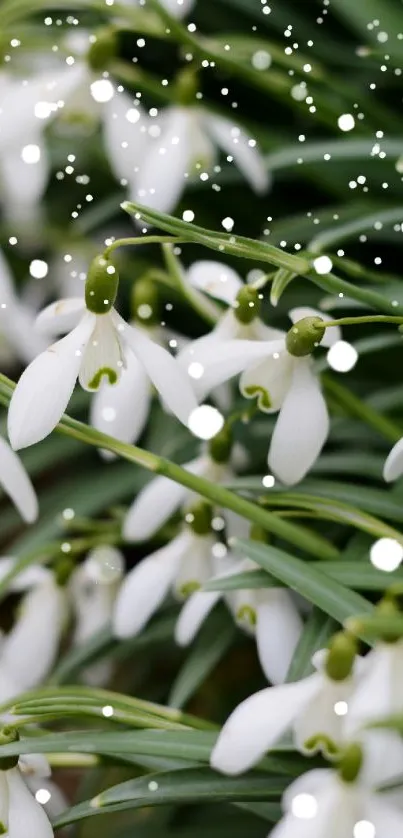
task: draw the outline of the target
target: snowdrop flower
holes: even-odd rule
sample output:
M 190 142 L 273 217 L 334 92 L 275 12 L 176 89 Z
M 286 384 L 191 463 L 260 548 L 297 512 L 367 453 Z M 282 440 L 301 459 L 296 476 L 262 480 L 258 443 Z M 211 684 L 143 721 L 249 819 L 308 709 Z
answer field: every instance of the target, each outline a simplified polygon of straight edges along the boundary
M 35 223 L 39 205 L 48 180 L 50 166 L 43 134 L 45 125 L 56 113 L 60 102 L 65 100 L 83 79 L 83 69 L 78 66 L 59 65 L 56 69 L 52 60 L 50 68 L 34 74 L 27 82 L 26 75 L 19 77 L 3 71 L 0 77 L 0 171 L 1 197 L 9 222 L 14 224 Z
M 20 459 L 10 447 L 4 439 L 0 436 L 0 485 L 13 502 L 21 516 L 28 523 L 32 523 L 37 519 L 38 513 L 38 503 L 36 494 L 29 477 Z
M 285 484 L 292 485 L 302 480 L 317 458 L 327 438 L 329 426 L 328 412 L 318 379 L 313 370 L 311 355 L 317 345 L 329 346 L 339 338 L 339 330 L 336 326 L 325 330 L 316 311 L 305 308 L 298 308 L 290 312 L 291 319 L 295 325 L 279 339 L 264 341 L 250 341 L 240 340 L 221 342 L 208 340 L 197 352 L 197 361 L 203 372 L 194 385 L 196 393 L 203 396 L 213 388 L 241 372 L 240 389 L 245 398 L 257 398 L 259 409 L 267 413 L 280 411 L 272 437 L 268 457 L 269 468 Z
M 403 473 L 403 436 L 392 448 L 384 464 L 383 476 L 386 482 L 392 482 L 399 478 Z
M 403 744 L 400 737 L 390 730 L 367 728 L 371 723 L 401 713 L 403 708 L 403 679 L 402 675 L 403 655 L 403 640 L 395 642 L 378 642 L 374 649 L 366 656 L 364 669 L 348 705 L 348 712 L 345 717 L 344 728 L 346 738 L 350 737 L 360 741 L 366 756 L 366 775 L 371 782 L 378 784 L 390 781 L 403 773 Z
M 52 820 L 59 816 L 68 806 L 68 802 L 64 794 L 55 782 L 51 778 L 51 768 L 47 759 L 43 754 L 25 754 L 19 757 L 18 768 L 24 781 L 31 793 L 39 804 L 43 807 L 49 819 Z
M 82 120 L 91 120 L 94 127 L 100 119 L 103 123 L 105 148 L 113 170 L 119 179 L 131 177 L 146 149 L 148 119 L 138 102 L 123 92 L 119 93 L 111 81 L 100 76 L 105 61 L 113 55 L 114 43 L 91 41 L 89 33 L 80 32 L 69 36 L 60 46 L 60 55 L 69 55 L 74 60 L 67 63 L 54 56 L 43 56 L 40 69 L 27 80 L 25 73 L 20 77 L 4 71 L 0 77 L 0 178 L 2 199 L 10 222 L 37 227 L 40 203 L 49 178 L 50 168 L 44 133 L 47 124 L 56 119 L 60 125 L 69 121 L 77 125 L 77 117 Z
M 123 523 L 123 535 L 126 540 L 136 542 L 146 541 L 156 533 L 179 509 L 184 509 L 196 495 L 189 489 L 165 477 L 158 476 L 152 479 L 138 494 L 129 508 Z M 216 483 L 224 482 L 233 476 L 228 460 L 230 453 L 231 440 L 227 436 L 227 432 L 225 428 L 220 433 L 198 457 L 182 466 L 186 471 Z
M 302 775 L 288 787 L 283 797 L 284 817 L 270 833 L 270 838 L 326 838 L 382 838 L 398 838 L 401 834 L 402 815 L 400 810 L 391 803 L 386 796 L 378 793 L 360 782 L 360 776 L 351 780 L 349 776 L 343 778 L 343 766 L 339 772 L 329 769 L 317 769 Z
M 174 414 L 185 424 L 197 404 L 188 380 L 179 366 L 167 351 L 158 346 L 139 330 L 126 324 L 113 307 L 117 295 L 118 277 L 114 267 L 102 256 L 96 258 L 91 265 L 86 282 L 85 299 L 75 298 L 51 304 L 39 315 L 39 326 L 50 332 L 72 330 L 33 361 L 21 376 L 11 401 L 8 416 L 8 428 L 10 440 L 14 449 L 26 447 L 43 439 L 55 428 L 67 406 L 78 378 L 83 388 L 91 392 L 97 391 L 105 378 L 112 385 L 118 382 L 122 369 L 127 366 L 127 352 L 130 348 L 144 368 L 148 376 Z
M 100 546 L 93 549 L 88 555 L 85 561 L 76 569 L 71 578 L 69 589 L 72 607 L 75 618 L 75 628 L 73 636 L 73 645 L 78 646 L 84 644 L 96 633 L 107 626 L 111 621 L 119 586 L 124 570 L 124 558 L 120 551 L 111 546 Z M 111 665 L 109 660 L 103 660 L 88 667 L 83 673 L 84 681 L 93 686 L 99 686 L 108 682 L 111 672 Z
M 42 336 L 38 334 L 34 327 L 35 316 L 31 309 L 23 300 L 18 298 L 14 288 L 12 276 L 7 263 L 1 251 L 0 253 L 0 359 L 7 364 L 16 358 L 23 362 L 28 363 L 37 355 L 46 348 L 46 342 Z
M 225 593 L 196 591 L 185 603 L 178 619 L 175 630 L 175 639 L 179 645 L 185 646 L 191 643 L 207 616 L 221 598 L 225 599 L 238 625 L 248 634 L 256 638 L 258 655 L 263 671 L 270 682 L 276 684 L 284 681 L 302 630 L 303 624 L 291 597 L 285 589 L 237 590 Z M 215 578 L 226 577 L 256 568 L 256 564 L 248 559 L 239 559 L 229 550 L 221 560 L 222 570 Z M 245 521 L 244 537 L 249 537 L 249 525 Z M 217 544 L 215 552 L 221 554 L 223 545 Z
M 139 633 L 167 596 L 170 590 L 181 601 L 203 585 L 212 574 L 213 549 L 215 540 L 210 531 L 211 509 L 207 504 L 202 503 L 188 511 L 185 519 L 189 524 L 170 542 L 140 562 L 126 577 L 118 594 L 113 623 L 114 634 L 120 638 L 126 638 Z
M 4 638 L 0 648 L 0 669 L 9 672 L 22 691 L 28 690 L 42 682 L 51 669 L 55 661 L 66 617 L 67 602 L 65 589 L 55 582 L 53 574 L 47 573 L 45 579 L 34 586 L 23 598 L 18 618 L 12 629 Z
M 343 739 L 343 713 L 355 687 L 358 667 L 354 660 L 354 652 L 336 635 L 329 653 L 316 653 L 312 661 L 317 671 L 312 675 L 295 683 L 290 683 L 261 690 L 243 701 L 232 713 L 221 731 L 211 756 L 212 767 L 227 774 L 234 775 L 244 772 L 257 763 L 271 747 L 275 745 L 286 731 L 291 728 L 296 747 L 304 753 L 311 753 L 319 748 L 330 755 L 335 753 L 338 745 Z
M 24 838 L 28 835 L 32 838 L 53 838 L 53 831 L 49 820 L 42 807 L 31 794 L 18 767 L 14 767 L 7 770 L 0 770 L 0 831 L 11 838 Z
M 169 13 L 178 18 L 185 17 L 191 10 L 195 4 L 195 0 L 161 0 L 161 4 Z M 147 8 L 147 4 L 143 4 L 138 0 L 121 0 L 121 5 Z
M 148 152 L 140 163 L 138 172 L 129 182 L 129 198 L 161 212 L 171 212 L 175 207 L 186 185 L 188 177 L 211 171 L 217 159 L 216 146 L 220 147 L 227 155 L 231 155 L 235 164 L 256 193 L 263 194 L 268 190 L 269 178 L 263 160 L 254 140 L 241 128 L 232 121 L 212 113 L 207 108 L 192 105 L 197 90 L 192 72 L 184 71 L 178 83 L 185 88 L 185 96 L 179 96 L 185 104 L 171 105 L 160 113 L 159 121 L 155 125 L 158 135 L 148 148 Z
M 210 333 L 186 345 L 177 356 L 179 362 L 195 382 L 195 386 L 199 395 L 207 395 L 211 389 L 204 368 L 204 352 L 213 352 L 217 343 L 236 340 L 272 341 L 283 337 L 283 332 L 265 325 L 259 316 L 261 303 L 258 291 L 251 286 L 245 285 L 237 273 L 230 267 L 222 263 L 207 260 L 194 263 L 184 274 L 184 281 L 194 289 L 194 293 L 202 293 L 226 303 L 228 308 L 219 318 L 217 324 Z M 214 308 L 213 313 L 217 313 Z
M 153 395 L 152 384 L 145 368 L 129 346 L 126 353 L 126 368 L 122 369 L 119 381 L 112 386 L 104 380 L 101 386 L 94 396 L 91 403 L 91 423 L 97 430 L 106 433 L 123 442 L 132 443 L 137 441 L 145 428 L 151 407 Z M 147 339 L 165 348 L 166 344 L 164 331 L 158 325 L 160 318 L 158 296 L 152 283 L 145 278 L 135 282 L 132 294 L 132 318 L 130 325 L 142 332 Z M 102 455 L 106 459 L 114 459 L 115 455 L 103 450 Z

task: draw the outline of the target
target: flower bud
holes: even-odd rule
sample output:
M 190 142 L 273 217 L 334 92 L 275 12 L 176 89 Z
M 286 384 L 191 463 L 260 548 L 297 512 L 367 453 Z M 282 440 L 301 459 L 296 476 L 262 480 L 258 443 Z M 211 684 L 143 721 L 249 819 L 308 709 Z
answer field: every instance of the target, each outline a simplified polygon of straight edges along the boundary
M 234 313 L 237 320 L 245 325 L 250 324 L 260 313 L 261 305 L 257 290 L 251 286 L 245 285 L 238 293 L 234 305 Z
M 356 781 L 361 769 L 363 761 L 363 753 L 360 745 L 355 743 L 348 746 L 342 756 L 339 763 L 339 773 L 342 779 L 346 783 L 352 783 Z
M 160 320 L 160 310 L 158 293 L 155 284 L 149 279 L 145 278 L 141 278 L 134 283 L 131 295 L 131 311 L 133 319 L 147 326 L 156 325 Z
M 11 744 L 20 740 L 19 732 L 15 729 L 7 726 L 0 729 L 0 746 Z M 3 757 L 0 758 L 0 771 L 7 771 L 14 768 L 18 765 L 19 755 Z
M 327 676 L 334 681 L 343 681 L 350 676 L 353 668 L 357 651 L 357 641 L 350 635 L 346 632 L 339 632 L 335 634 L 330 642 L 325 668 Z
M 212 514 L 212 508 L 209 503 L 202 501 L 197 503 L 189 509 L 185 516 L 185 521 L 195 534 L 200 535 L 206 535 L 211 532 Z
M 221 431 L 209 441 L 209 447 L 208 445 L 209 454 L 212 460 L 217 463 L 225 463 L 229 461 L 233 443 L 233 437 L 231 429 L 228 425 L 224 425 Z
M 85 285 L 85 301 L 87 309 L 94 314 L 100 315 L 108 313 L 112 308 L 116 299 L 119 281 L 119 276 L 117 271 L 113 264 L 103 255 L 98 255 L 92 262 L 89 269 Z
M 309 316 L 302 319 L 292 326 L 286 337 L 286 346 L 288 353 L 296 357 L 303 357 L 312 354 L 314 350 L 321 342 L 325 333 L 324 321 L 320 317 L 314 316 Z
M 95 71 L 101 71 L 106 69 L 109 63 L 118 53 L 118 40 L 116 31 L 111 27 L 105 27 L 98 30 L 95 34 L 95 40 L 91 45 L 87 54 L 87 61 L 90 68 Z
M 186 67 L 178 73 L 175 82 L 176 101 L 180 105 L 186 106 L 195 104 L 196 100 L 196 94 L 198 90 L 198 76 L 192 68 Z

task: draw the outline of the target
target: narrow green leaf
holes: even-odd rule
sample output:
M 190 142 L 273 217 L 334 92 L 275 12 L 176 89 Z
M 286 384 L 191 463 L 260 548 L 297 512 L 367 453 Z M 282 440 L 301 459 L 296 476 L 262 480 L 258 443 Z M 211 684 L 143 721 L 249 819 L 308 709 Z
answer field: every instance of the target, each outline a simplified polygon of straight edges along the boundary
M 92 800 L 83 802 L 65 812 L 55 820 L 54 826 L 58 828 L 94 815 L 144 807 L 172 804 L 180 805 L 202 803 L 213 803 L 225 802 L 279 800 L 288 782 L 286 778 L 270 777 L 266 774 L 255 773 L 246 777 L 237 778 L 221 776 L 207 767 L 152 774 L 122 783 L 105 791 Z
M 314 607 L 306 622 L 288 671 L 286 681 L 289 682 L 297 681 L 307 676 L 313 672 L 314 668 L 311 661 L 313 654 L 326 646 L 329 639 L 337 630 L 338 626 L 335 620 L 325 614 L 319 609 Z
M 374 607 L 366 599 L 337 582 L 320 570 L 309 563 L 304 562 L 277 548 L 252 541 L 235 539 L 235 547 L 237 552 L 250 558 L 290 588 L 298 593 L 338 622 L 343 624 L 346 619 L 360 613 L 371 615 Z
M 386 572 L 378 569 L 368 562 L 360 561 L 345 561 L 341 560 L 336 562 L 309 562 L 309 568 L 318 570 L 325 575 L 345 586 L 360 591 L 383 591 L 393 584 L 403 582 L 403 569 L 398 569 L 392 572 Z M 227 591 L 269 588 L 283 586 L 281 582 L 272 575 L 262 570 L 251 570 L 242 573 L 234 574 L 230 576 L 213 578 L 206 583 L 203 589 L 207 591 Z
M 170 706 L 182 709 L 199 687 L 224 656 L 232 644 L 236 636 L 236 628 L 232 619 L 225 611 L 220 609 L 212 614 L 202 628 L 193 646 L 172 687 L 168 701 Z

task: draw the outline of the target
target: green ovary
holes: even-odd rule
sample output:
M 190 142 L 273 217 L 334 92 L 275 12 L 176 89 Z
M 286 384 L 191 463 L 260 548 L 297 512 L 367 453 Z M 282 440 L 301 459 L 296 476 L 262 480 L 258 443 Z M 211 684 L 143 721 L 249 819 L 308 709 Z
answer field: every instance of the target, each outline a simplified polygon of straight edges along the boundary
M 109 381 L 110 385 L 116 384 L 118 377 L 116 371 L 110 368 L 106 367 L 101 367 L 97 372 L 92 379 L 88 384 L 89 389 L 94 390 L 98 390 L 101 383 L 103 377 L 106 377 Z
M 272 403 L 268 392 L 265 388 L 260 385 L 251 385 L 244 388 L 244 393 L 247 398 L 251 398 L 258 397 L 258 406 L 262 409 L 268 410 L 272 407 Z
M 179 593 L 183 598 L 187 598 L 194 593 L 201 589 L 201 584 L 196 581 L 190 581 L 184 584 L 179 588 Z
M 249 605 L 244 605 L 237 611 L 236 618 L 238 622 L 248 625 L 251 627 L 255 627 L 257 619 L 255 610 Z

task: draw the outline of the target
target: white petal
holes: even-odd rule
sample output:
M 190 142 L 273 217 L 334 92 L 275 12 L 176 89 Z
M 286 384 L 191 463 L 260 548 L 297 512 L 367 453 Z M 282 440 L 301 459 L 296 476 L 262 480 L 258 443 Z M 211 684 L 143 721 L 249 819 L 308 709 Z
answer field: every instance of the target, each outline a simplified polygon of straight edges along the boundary
M 401 808 L 391 804 L 381 795 L 371 795 L 369 799 L 365 815 L 365 820 L 374 825 L 376 838 L 400 838 L 402 831 L 402 813 Z
M 45 804 L 41 804 L 48 818 L 52 821 L 56 819 L 63 811 L 67 809 L 69 804 L 67 799 L 63 792 L 58 786 L 58 785 L 48 778 L 44 779 L 36 776 L 27 776 L 29 777 L 24 777 L 26 784 L 31 792 L 34 796 L 39 790 L 44 789 L 50 794 L 50 798 Z
M 222 596 L 222 592 L 209 592 L 197 591 L 187 599 L 180 612 L 175 628 L 175 640 L 178 645 L 183 646 L 189 645 L 193 640 L 204 622 L 216 604 Z
M 297 307 L 289 311 L 289 316 L 292 322 L 295 323 L 304 318 L 309 317 L 320 317 L 322 320 L 326 320 L 327 318 L 325 313 L 310 307 L 302 306 L 301 307 Z M 326 329 L 325 334 L 320 344 L 323 347 L 329 348 L 342 339 L 342 332 L 339 326 L 334 326 Z
M 186 185 L 185 175 L 187 171 L 192 149 L 191 142 L 191 118 L 189 109 L 173 107 L 166 110 L 164 114 L 163 130 L 159 138 L 153 142 L 149 139 L 150 147 L 146 158 L 140 162 L 139 171 L 136 177 L 136 189 L 132 190 L 131 198 L 161 212 L 171 212 L 175 207 L 180 196 Z
M 85 316 L 75 330 L 41 354 L 29 365 L 20 378 L 11 400 L 8 415 L 8 431 L 11 444 L 14 449 L 24 448 L 42 440 L 55 428 L 67 406 L 74 388 L 82 358 L 83 348 L 91 333 L 93 326 L 92 316 Z
M 10 447 L 2 437 L 0 437 L 0 484 L 4 490 L 14 503 L 21 515 L 25 521 L 31 523 L 36 520 L 38 513 L 38 502 L 35 491 L 33 487 L 28 474 L 19 457 Z
M 18 768 L 7 771 L 7 779 L 9 791 L 9 832 L 10 838 L 53 838 L 53 830 L 45 812 L 39 803 L 34 799 L 23 780 Z
M 303 623 L 291 598 L 287 592 L 279 589 L 261 593 L 260 600 L 257 609 L 256 638 L 259 657 L 264 673 L 270 682 L 274 684 L 283 683 L 285 679 L 303 627 Z
M 83 81 L 87 71 L 85 64 L 76 63 L 59 71 L 52 67 L 45 71 L 28 78 L 28 83 L 24 84 L 22 79 L 14 79 L 1 90 L 0 133 L 0 149 L 8 149 L 26 144 L 25 139 L 28 135 L 38 134 L 40 129 L 45 127 L 46 122 L 55 117 L 57 101 L 63 100 Z M 36 107 L 41 102 L 49 104 L 47 119 L 39 119 L 36 115 Z
M 5 664 L 2 658 L 0 658 L 1 662 L 0 679 L 0 702 L 3 703 L 9 702 L 25 691 L 23 686 L 18 683 L 10 669 Z M 2 716 L 3 723 L 6 723 L 6 719 Z M 12 718 L 15 722 L 15 717 Z M 3 647 L 2 643 L 1 650 Z
M 131 541 L 144 541 L 151 537 L 185 502 L 192 493 L 189 489 L 165 477 L 154 477 L 136 497 L 126 515 L 123 526 L 123 534 L 125 539 Z M 199 457 L 183 466 L 184 469 L 192 474 L 200 476 L 205 474 L 207 466 L 206 458 Z
M 289 785 L 283 795 L 282 802 L 283 808 L 286 813 L 292 811 L 292 804 L 295 797 L 301 794 L 308 794 L 317 798 L 323 795 L 330 788 L 334 787 L 335 775 L 331 769 L 323 768 L 319 768 L 308 771 L 300 776 Z
M 276 743 L 292 724 L 297 715 L 302 712 L 318 688 L 320 676 L 316 674 L 302 681 L 265 689 L 253 695 L 240 704 L 231 715 L 223 727 L 212 753 L 211 760 L 212 767 L 224 773 L 233 775 L 242 773 L 256 764 L 271 747 Z
M 383 729 L 365 729 L 354 734 L 354 739 L 363 747 L 364 759 L 363 766 L 360 772 L 360 783 L 370 788 L 376 788 L 394 782 L 403 776 L 403 743 L 400 736 L 397 736 L 395 731 Z
M 113 630 L 116 637 L 125 638 L 138 634 L 165 599 L 172 585 L 178 570 L 182 557 L 182 548 L 187 544 L 187 532 L 174 539 L 165 546 L 141 561 L 125 578 L 117 598 L 113 622 Z
M 23 775 L 25 780 L 29 777 L 35 776 L 40 779 L 49 778 L 51 775 L 51 769 L 48 760 L 44 754 L 23 754 L 19 759 L 18 766 Z
M 282 406 L 290 387 L 293 371 L 293 365 L 291 357 L 284 348 L 284 341 L 282 341 L 282 351 L 274 353 L 271 357 L 267 357 L 245 370 L 241 376 L 239 385 L 242 395 L 246 398 L 257 398 L 259 409 L 267 413 L 278 411 Z
M 124 335 L 125 339 L 146 371 L 149 377 L 166 405 L 181 422 L 186 425 L 190 415 L 198 406 L 188 377 L 175 359 L 171 356 L 169 352 L 154 342 L 139 329 L 127 326 Z
M 51 670 L 57 654 L 65 616 L 65 592 L 51 580 L 34 588 L 25 596 L 22 606 L 22 612 L 13 628 L 4 640 L 1 652 L 2 663 L 7 666 L 22 688 L 29 689 L 40 683 Z
M 291 485 L 298 483 L 307 473 L 319 455 L 328 435 L 329 421 L 326 403 L 322 394 L 319 381 L 312 370 L 310 359 L 294 359 L 294 368 L 291 386 L 281 409 L 272 437 L 268 458 L 269 467 L 284 484 Z
M 37 355 L 46 350 L 49 342 L 41 335 L 36 332 L 33 312 L 27 305 L 17 299 L 16 301 L 5 309 L 0 309 L 0 334 L 5 337 L 9 345 L 13 350 L 15 356 L 25 363 L 30 363 Z
M 211 136 L 224 151 L 232 156 L 236 165 L 255 192 L 263 195 L 267 190 L 271 181 L 262 156 L 256 145 L 250 145 L 251 137 L 242 129 L 230 120 L 207 113 L 205 119 L 206 127 Z
M 108 314 L 96 316 L 94 328 L 84 350 L 79 372 L 79 380 L 82 388 L 91 392 L 98 390 L 103 382 L 113 385 L 117 383 L 125 363 L 125 359 L 118 332 L 115 326 L 112 316 Z
M 196 262 L 191 265 L 186 274 L 187 281 L 194 287 L 212 296 L 229 304 L 233 303 L 239 290 L 243 287 L 243 283 L 237 273 L 230 267 L 224 264 L 214 261 L 206 260 Z
M 137 107 L 133 107 L 133 98 L 127 94 L 115 92 L 114 96 L 103 106 L 103 115 L 104 141 L 110 164 L 117 179 L 124 179 L 132 183 L 150 145 L 150 136 L 147 129 L 149 120 L 143 109 L 139 105 L 137 100 Z
M 33 314 L 29 307 L 18 299 L 14 290 L 12 276 L 7 263 L 0 250 L 0 333 L 4 335 L 18 358 L 28 363 L 38 354 L 46 348 L 43 338 L 35 333 Z
M 202 375 L 194 381 L 196 393 L 206 395 L 214 388 L 240 373 L 249 366 L 260 359 L 270 357 L 271 353 L 278 351 L 279 345 L 275 342 L 262 342 L 242 340 L 230 340 L 226 342 L 210 339 L 197 347 L 197 353 L 193 357 L 203 369 Z
M 8 586 L 8 590 L 15 592 L 20 592 L 46 581 L 50 575 L 50 571 L 40 565 L 34 564 L 24 570 L 11 580 Z M 14 566 L 18 560 L 14 557 L 2 557 L 0 560 L 0 582 L 5 577 Z
M 353 682 L 350 678 L 340 682 L 331 681 L 324 674 L 318 675 L 320 686 L 318 690 L 301 714 L 299 714 L 294 724 L 294 738 L 297 748 L 304 753 L 310 753 L 305 744 L 314 737 L 318 737 L 322 734 L 326 738 L 337 745 L 342 744 L 345 717 L 337 714 L 335 710 L 337 704 L 348 704 L 353 690 Z
M 172 15 L 176 17 L 181 18 L 185 16 L 190 12 L 194 5 L 195 0 L 162 0 L 162 4 Z
M 97 430 L 110 435 L 123 442 L 132 443 L 137 441 L 144 429 L 148 418 L 151 402 L 151 390 L 148 377 L 142 366 L 131 351 L 127 349 L 125 353 L 126 367 L 122 372 L 119 381 L 111 387 L 104 382 L 92 399 L 90 418 L 91 423 Z M 110 456 L 108 451 L 107 458 L 113 458 L 114 454 Z
M 41 199 L 46 188 L 50 169 L 50 165 L 46 148 L 39 134 L 32 137 L 26 137 L 20 145 L 14 148 L 10 148 L 0 156 L 0 178 L 3 200 L 9 223 L 14 222 L 20 225 L 21 221 L 34 221 L 39 212 Z M 30 147 L 36 150 L 35 162 L 25 162 L 23 156 Z
M 403 472 L 403 436 L 392 448 L 384 464 L 383 475 L 386 482 L 391 482 L 399 478 Z
M 43 334 L 51 336 L 56 336 L 71 331 L 78 323 L 86 309 L 84 298 L 80 297 L 73 297 L 59 300 L 49 305 L 39 313 L 36 319 L 36 328 Z
M 370 721 L 400 712 L 403 698 L 403 686 L 400 667 L 402 663 L 403 651 L 398 647 L 402 644 L 389 644 L 381 643 L 366 657 L 366 669 L 359 680 L 349 705 L 349 710 L 345 722 L 346 730 L 350 735 Z
M 191 590 L 202 586 L 211 576 L 213 571 L 212 564 L 212 549 L 216 539 L 209 535 L 197 535 L 190 531 L 186 531 L 187 539 L 183 546 L 183 559 L 179 568 L 175 581 L 175 592 L 179 599 L 185 598 Z
M 9 801 L 9 791 L 6 773 L 2 771 L 0 775 L 0 830 L 1 834 L 5 834 L 9 835 L 8 830 Z

